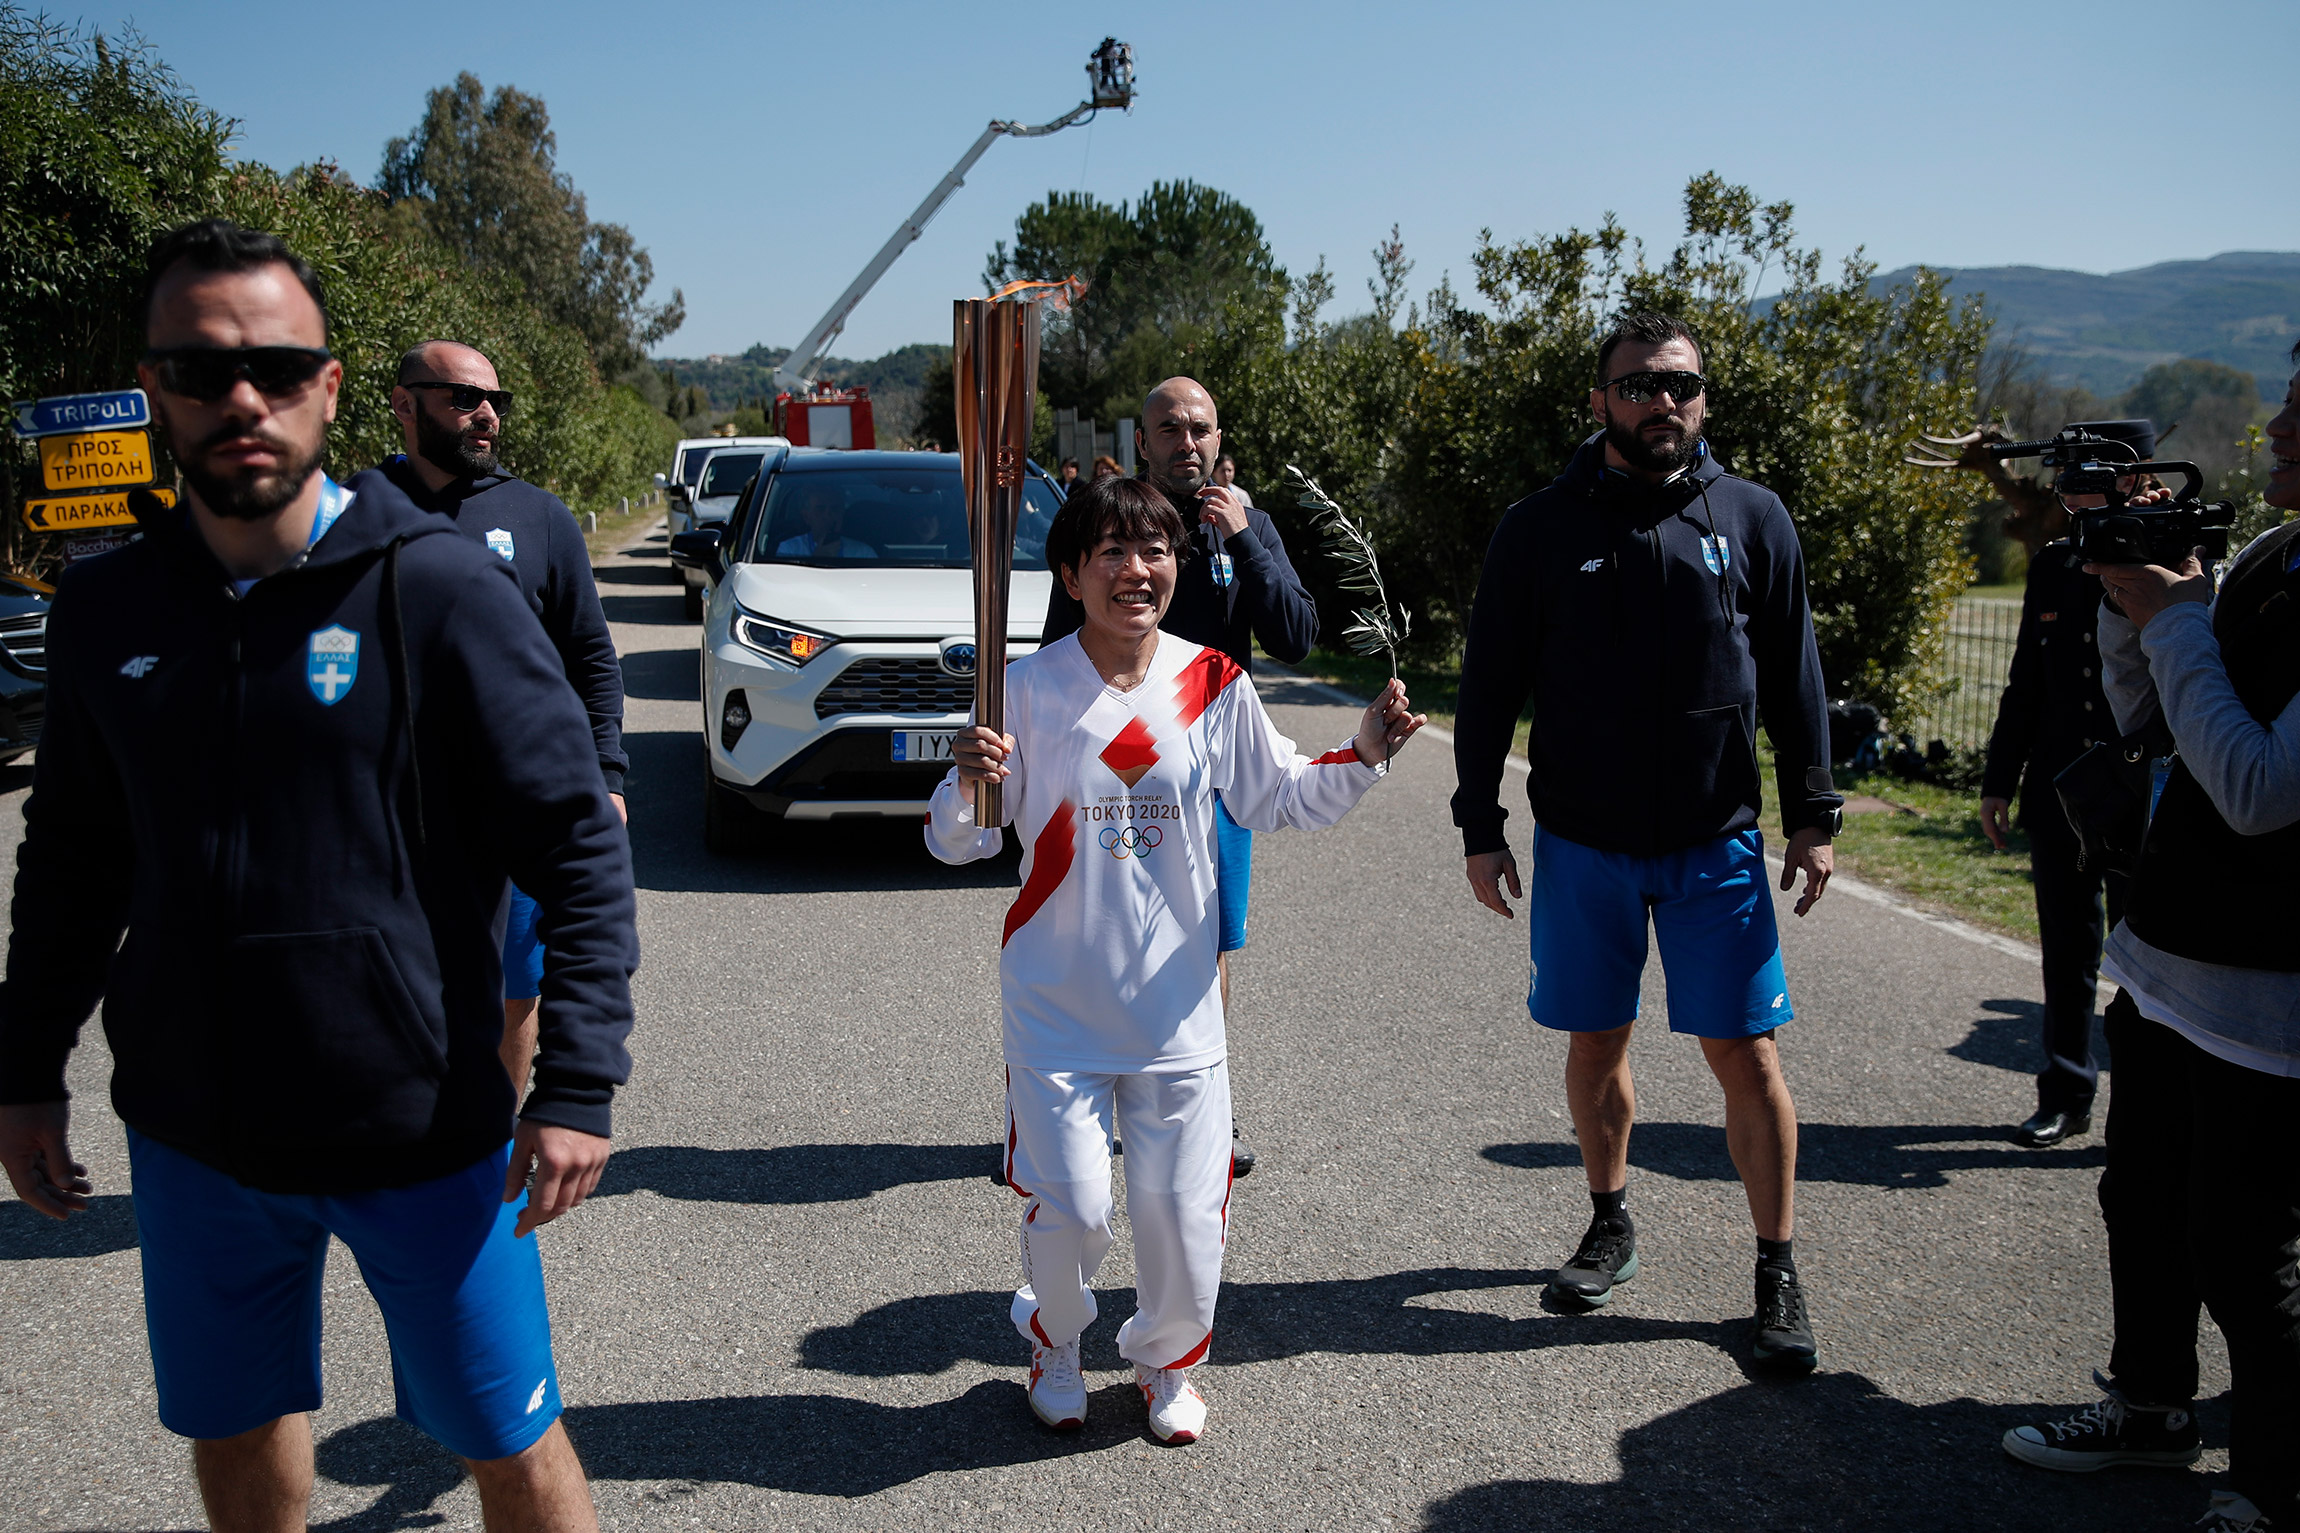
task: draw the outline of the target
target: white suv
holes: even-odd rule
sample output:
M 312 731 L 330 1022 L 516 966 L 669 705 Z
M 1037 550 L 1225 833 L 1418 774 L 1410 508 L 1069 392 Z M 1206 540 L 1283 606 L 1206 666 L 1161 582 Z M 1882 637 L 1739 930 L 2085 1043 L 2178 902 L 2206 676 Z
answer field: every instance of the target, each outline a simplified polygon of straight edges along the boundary
M 703 722 L 706 747 L 706 842 L 714 852 L 736 851 L 771 819 L 919 818 L 950 760 L 950 737 L 968 722 L 974 687 L 973 597 L 963 488 L 957 455 L 795 448 L 771 457 L 725 528 L 700 528 L 674 541 L 673 559 L 704 574 L 709 584 L 701 633 Z M 1035 649 L 1050 591 L 1043 540 L 1061 494 L 1032 464 L 1017 541 L 1009 623 L 1009 656 Z

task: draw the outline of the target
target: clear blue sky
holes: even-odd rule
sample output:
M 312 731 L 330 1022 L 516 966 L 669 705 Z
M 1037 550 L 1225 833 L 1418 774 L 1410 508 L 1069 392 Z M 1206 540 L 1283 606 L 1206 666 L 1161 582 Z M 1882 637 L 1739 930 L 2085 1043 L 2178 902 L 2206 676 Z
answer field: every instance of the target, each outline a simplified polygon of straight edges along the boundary
M 416 123 L 425 91 L 463 70 L 543 96 L 557 129 L 559 158 L 599 219 L 626 223 L 655 259 L 659 288 L 683 288 L 689 320 L 664 349 L 679 356 L 795 342 L 991 117 L 1047 121 L 1081 99 L 1086 55 L 1106 32 L 1134 43 L 1142 95 L 1135 110 L 1045 140 L 1000 142 L 854 317 L 838 352 L 866 357 L 914 340 L 949 340 L 949 299 L 977 292 L 984 255 L 1024 206 L 1053 187 L 1127 199 L 1157 179 L 1192 178 L 1226 190 L 1256 210 L 1282 263 L 1298 272 L 1327 257 L 1347 308 L 1362 308 L 1372 245 L 1397 222 L 1414 260 L 1416 293 L 1447 270 L 1463 281 L 1480 228 L 1513 240 L 1596 223 L 1610 209 L 1652 249 L 1674 242 L 1685 179 L 1709 168 L 1797 208 L 1799 233 L 1833 260 L 1859 246 L 1883 266 L 2037 264 L 2104 271 L 2237 249 L 2300 249 L 2300 199 L 2288 183 L 2300 10 L 2291 0 L 2047 3 L 1527 3 L 1108 5 L 517 3 L 375 7 L 288 0 L 93 0 L 80 19 L 108 30 L 132 20 L 207 103 L 241 120 L 240 153 L 278 165 L 327 157 L 372 180 L 386 139 Z

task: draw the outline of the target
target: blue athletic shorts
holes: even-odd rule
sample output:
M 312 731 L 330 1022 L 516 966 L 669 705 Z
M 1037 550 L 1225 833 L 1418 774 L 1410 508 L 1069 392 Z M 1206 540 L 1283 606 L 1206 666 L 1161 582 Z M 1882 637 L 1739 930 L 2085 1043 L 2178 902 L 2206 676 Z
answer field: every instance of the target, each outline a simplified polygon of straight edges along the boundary
M 536 1239 L 512 1236 L 523 1201 L 501 1202 L 510 1147 L 445 1177 L 407 1187 L 335 1196 L 264 1193 L 131 1129 L 129 1139 L 147 1318 L 162 1424 L 176 1434 L 201 1440 L 235 1436 L 286 1414 L 316 1410 L 322 1402 L 320 1342 L 323 1269 L 331 1233 L 350 1249 L 387 1324 L 398 1415 L 463 1458 L 484 1461 L 515 1455 L 535 1443 L 561 1413 Z
M 1671 1031 L 1719 1040 L 1760 1035 L 1792 1019 L 1760 832 L 1753 829 L 1662 856 L 1642 857 L 1593 849 L 1536 828 L 1529 908 L 1533 970 L 1527 1006 L 1537 1024 L 1564 1031 L 1607 1031 L 1637 1020 L 1649 917 L 1661 951 Z
M 1251 884 L 1253 832 L 1237 824 L 1217 794 L 1215 802 L 1215 819 L 1219 921 L 1219 952 L 1241 949 L 1247 942 L 1247 917 Z
M 538 929 L 539 905 L 515 886 L 511 886 L 509 912 L 502 957 L 505 1001 L 533 999 L 539 996 L 543 972 L 543 949 Z

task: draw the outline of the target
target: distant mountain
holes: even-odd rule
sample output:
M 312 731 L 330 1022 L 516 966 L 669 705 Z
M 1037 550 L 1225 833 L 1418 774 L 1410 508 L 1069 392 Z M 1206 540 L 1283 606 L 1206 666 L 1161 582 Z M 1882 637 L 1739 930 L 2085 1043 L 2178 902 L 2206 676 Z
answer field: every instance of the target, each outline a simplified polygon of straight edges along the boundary
M 863 385 L 870 387 L 882 436 L 908 435 L 928 367 L 949 357 L 950 347 L 917 342 L 866 362 L 826 357 L 814 368 L 817 378 L 846 386 Z M 770 401 L 775 393 L 774 370 L 789 353 L 789 348 L 771 348 L 761 344 L 736 355 L 719 354 L 700 358 L 657 358 L 654 365 L 674 369 L 678 385 L 698 384 L 709 394 L 714 409 L 731 410 L 744 402 L 764 398 Z
M 2293 369 L 2288 350 L 2300 335 L 2300 252 L 2230 252 L 2202 260 L 2168 262 L 2105 275 L 2026 266 L 1946 269 L 1954 294 L 1985 294 L 1999 340 L 2016 341 L 2058 378 L 2105 396 L 2125 391 L 2153 364 L 2191 357 L 2223 362 L 2256 376 L 2265 400 L 2280 400 Z M 1873 279 L 1880 288 L 1906 283 L 1916 268 L 1905 268 Z

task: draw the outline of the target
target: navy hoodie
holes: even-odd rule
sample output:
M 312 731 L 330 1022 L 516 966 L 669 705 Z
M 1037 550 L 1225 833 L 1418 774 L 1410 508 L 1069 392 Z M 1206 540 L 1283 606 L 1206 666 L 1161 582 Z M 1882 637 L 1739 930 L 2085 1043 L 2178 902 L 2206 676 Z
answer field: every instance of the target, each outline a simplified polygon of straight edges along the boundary
M 512 476 L 494 475 L 454 481 L 436 493 L 427 487 L 403 455 L 395 455 L 379 467 L 418 507 L 450 517 L 466 537 L 484 545 L 512 566 L 522 593 L 561 657 L 565 673 L 589 714 L 600 766 L 611 793 L 622 793 L 629 762 L 621 741 L 624 700 L 622 671 L 600 603 L 587 548 L 573 514 L 557 496 Z
M 613 1089 L 625 1079 L 637 934 L 628 844 L 599 774 L 583 710 L 507 566 L 371 471 L 351 480 L 352 504 L 298 562 L 238 595 L 183 509 L 157 513 L 140 541 L 66 572 L 51 609 L 48 711 L 19 855 L 5 990 L 0 995 L 0 1103 L 59 1100 L 77 1031 L 100 998 L 114 1064 L 112 1101 L 128 1125 L 257 1187 L 280 1192 L 343 1192 L 433 1179 L 494 1152 L 510 1137 L 516 1105 L 497 1054 L 502 1028 L 500 953 L 508 875 L 539 899 L 546 954 L 540 1049 L 526 1119 L 606 1135 Z
M 1520 714 L 1532 700 L 1528 793 L 1534 819 L 1553 834 L 1598 849 L 1649 857 L 1757 826 L 1762 796 L 1753 743 L 1760 716 L 1777 752 L 1777 782 L 1787 831 L 1827 825 L 1842 803 L 1829 772 L 1825 689 L 1809 612 L 1801 547 L 1785 507 L 1770 490 L 1727 473 L 1706 454 L 1692 473 L 1655 488 L 1604 468 L 1602 435 L 1591 437 L 1552 484 L 1506 510 L 1490 544 L 1471 618 L 1458 699 L 1454 817 L 1470 856 L 1507 848 L 1499 787 Z

